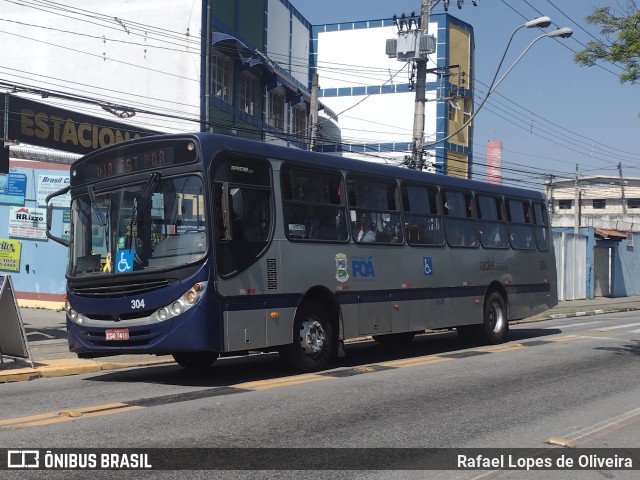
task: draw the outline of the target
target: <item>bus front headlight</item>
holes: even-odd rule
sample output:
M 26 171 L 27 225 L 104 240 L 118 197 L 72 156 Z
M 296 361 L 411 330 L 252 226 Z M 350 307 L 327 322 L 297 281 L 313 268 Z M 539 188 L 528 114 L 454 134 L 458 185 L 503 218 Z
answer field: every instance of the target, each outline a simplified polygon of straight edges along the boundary
M 180 297 L 171 303 L 157 310 L 156 315 L 157 321 L 161 322 L 178 316 L 193 307 L 202 297 L 207 285 L 206 281 L 197 283 Z
M 184 311 L 184 308 L 181 302 L 178 300 L 171 304 L 171 305 L 170 309 L 172 314 L 176 316 L 180 314 Z

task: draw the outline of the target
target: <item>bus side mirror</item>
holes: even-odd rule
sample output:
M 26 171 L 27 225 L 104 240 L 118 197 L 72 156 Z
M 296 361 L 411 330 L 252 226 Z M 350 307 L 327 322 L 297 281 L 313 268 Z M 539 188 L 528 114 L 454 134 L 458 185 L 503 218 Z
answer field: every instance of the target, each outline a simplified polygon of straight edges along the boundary
M 70 241 L 56 236 L 50 233 L 52 224 L 53 208 L 53 204 L 49 203 L 50 199 L 56 196 L 63 195 L 67 193 L 71 188 L 68 186 L 58 191 L 53 193 L 46 197 L 46 236 L 51 239 L 67 247 L 71 246 L 70 245 Z

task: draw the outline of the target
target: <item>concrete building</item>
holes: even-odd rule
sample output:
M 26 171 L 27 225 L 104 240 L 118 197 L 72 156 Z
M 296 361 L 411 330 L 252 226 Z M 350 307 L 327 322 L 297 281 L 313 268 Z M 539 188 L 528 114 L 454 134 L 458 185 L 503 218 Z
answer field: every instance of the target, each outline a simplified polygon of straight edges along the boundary
M 573 227 L 577 221 L 580 226 L 588 226 L 604 229 L 611 229 L 623 231 L 640 231 L 640 178 L 626 178 L 622 179 L 618 176 L 593 176 L 589 177 L 580 177 L 576 186 L 576 180 L 557 180 L 547 184 L 547 195 L 550 205 L 552 227 Z
M 320 128 L 321 150 L 367 160 L 396 164 L 403 163 L 405 155 L 411 155 L 415 97 L 412 64 L 384 54 L 386 40 L 398 37 L 398 29 L 391 19 L 372 20 L 313 26 L 312 67 L 319 75 L 321 101 L 340 117 L 336 124 L 321 115 Z M 472 27 L 448 14 L 435 14 L 430 17 L 428 32 L 436 37 L 436 52 L 428 56 L 425 117 L 426 166 L 428 170 L 466 178 L 471 178 L 473 126 L 461 128 L 471 115 L 473 106 L 474 62 L 474 41 Z
M 579 178 L 578 182 L 569 179 L 553 181 L 547 184 L 547 192 L 551 213 L 550 218 L 554 233 L 554 243 L 558 264 L 558 276 L 560 285 L 559 298 L 564 299 L 592 298 L 599 296 L 624 296 L 640 294 L 640 256 L 638 252 L 640 235 L 640 179 L 615 176 L 593 176 Z

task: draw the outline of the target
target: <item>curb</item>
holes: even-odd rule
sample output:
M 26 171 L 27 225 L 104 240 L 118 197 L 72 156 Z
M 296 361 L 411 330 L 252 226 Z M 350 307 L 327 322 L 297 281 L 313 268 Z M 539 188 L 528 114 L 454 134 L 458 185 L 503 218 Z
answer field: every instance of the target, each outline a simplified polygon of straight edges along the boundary
M 0 383 L 15 382 L 33 380 L 40 378 L 51 378 L 89 373 L 126 368 L 137 367 L 151 366 L 175 363 L 174 358 L 164 356 L 158 359 L 138 361 L 101 361 L 81 359 L 71 359 L 51 360 L 40 362 L 33 368 L 27 367 L 14 369 L 4 372 L 0 371 Z
M 611 309 L 597 309 L 593 310 L 562 313 L 545 315 L 542 317 L 535 317 L 511 323 L 528 323 L 556 319 L 560 319 L 578 317 L 617 313 L 636 311 L 640 310 L 640 306 L 635 307 L 630 307 Z

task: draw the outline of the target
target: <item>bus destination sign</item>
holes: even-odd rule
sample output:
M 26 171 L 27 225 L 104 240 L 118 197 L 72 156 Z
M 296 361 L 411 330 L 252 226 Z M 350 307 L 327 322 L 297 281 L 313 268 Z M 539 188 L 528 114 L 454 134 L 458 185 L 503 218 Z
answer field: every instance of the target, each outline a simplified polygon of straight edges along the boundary
M 197 152 L 194 142 L 181 140 L 168 142 L 156 148 L 149 148 L 148 144 L 134 145 L 128 145 L 121 148 L 111 149 L 80 160 L 72 167 L 71 178 L 72 186 L 87 183 L 104 180 L 113 177 L 133 174 L 144 171 L 157 170 L 176 165 L 189 163 L 196 160 Z
M 87 169 L 85 176 L 85 180 L 99 180 L 119 175 L 135 173 L 141 171 L 158 169 L 172 165 L 174 162 L 173 147 L 147 151 L 125 156 L 98 158 L 95 161 L 85 165 Z

